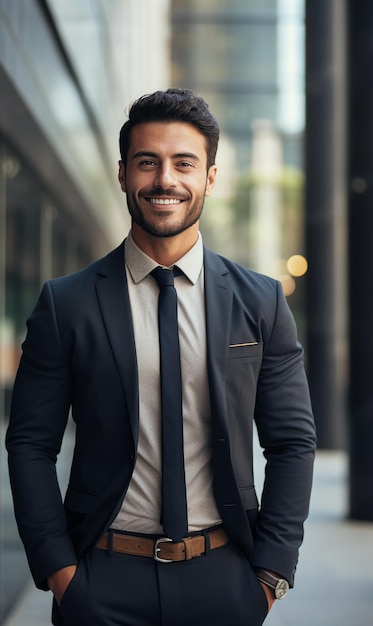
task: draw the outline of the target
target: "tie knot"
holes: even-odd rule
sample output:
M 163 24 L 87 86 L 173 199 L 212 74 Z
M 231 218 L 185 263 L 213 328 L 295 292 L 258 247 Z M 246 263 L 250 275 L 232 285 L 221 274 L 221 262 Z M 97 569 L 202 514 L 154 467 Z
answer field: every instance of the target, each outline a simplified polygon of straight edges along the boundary
M 178 268 L 170 269 L 163 268 L 159 266 L 152 271 L 151 274 L 155 279 L 160 287 L 169 286 L 174 286 L 174 276 L 182 274 Z

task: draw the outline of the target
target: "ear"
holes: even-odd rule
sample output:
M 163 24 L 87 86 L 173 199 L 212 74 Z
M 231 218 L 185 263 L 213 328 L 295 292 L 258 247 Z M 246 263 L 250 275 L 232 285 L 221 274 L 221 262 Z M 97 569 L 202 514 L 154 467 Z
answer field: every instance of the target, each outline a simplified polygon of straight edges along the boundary
M 126 193 L 125 176 L 125 165 L 123 161 L 121 159 L 118 163 L 119 167 L 118 174 L 118 178 L 121 188 L 124 193 Z
M 208 171 L 207 178 L 207 183 L 205 192 L 205 196 L 208 197 L 211 193 L 214 187 L 216 179 L 217 172 L 217 168 L 216 165 L 211 165 Z

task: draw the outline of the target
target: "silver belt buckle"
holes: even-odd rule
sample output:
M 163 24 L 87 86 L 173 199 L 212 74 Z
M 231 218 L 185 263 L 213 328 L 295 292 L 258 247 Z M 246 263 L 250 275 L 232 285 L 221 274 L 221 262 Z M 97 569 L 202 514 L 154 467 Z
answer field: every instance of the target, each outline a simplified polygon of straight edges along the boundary
M 161 563 L 169 563 L 174 562 L 171 560 L 163 559 L 158 556 L 158 552 L 162 549 L 158 545 L 162 543 L 172 542 L 172 539 L 165 537 L 160 537 L 162 538 L 158 538 L 155 542 L 154 556 L 154 560 Z

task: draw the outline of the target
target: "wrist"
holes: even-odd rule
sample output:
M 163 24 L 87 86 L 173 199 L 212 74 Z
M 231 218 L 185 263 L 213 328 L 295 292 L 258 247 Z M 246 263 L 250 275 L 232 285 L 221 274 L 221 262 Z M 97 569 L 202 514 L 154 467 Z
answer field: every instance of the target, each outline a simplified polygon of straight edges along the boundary
M 289 584 L 287 580 L 281 577 L 277 574 L 271 571 L 266 570 L 262 569 L 257 569 L 256 574 L 259 581 L 269 589 L 270 589 L 275 599 L 283 599 L 286 595 L 289 589 Z

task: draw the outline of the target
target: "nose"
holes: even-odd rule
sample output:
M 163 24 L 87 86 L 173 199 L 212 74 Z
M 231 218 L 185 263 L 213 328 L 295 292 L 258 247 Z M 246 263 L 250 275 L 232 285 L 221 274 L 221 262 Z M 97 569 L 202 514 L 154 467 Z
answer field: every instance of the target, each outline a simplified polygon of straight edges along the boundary
M 167 189 L 171 187 L 175 187 L 176 183 L 172 166 L 173 165 L 167 162 L 161 164 L 157 170 L 156 180 L 156 184 L 163 189 Z

